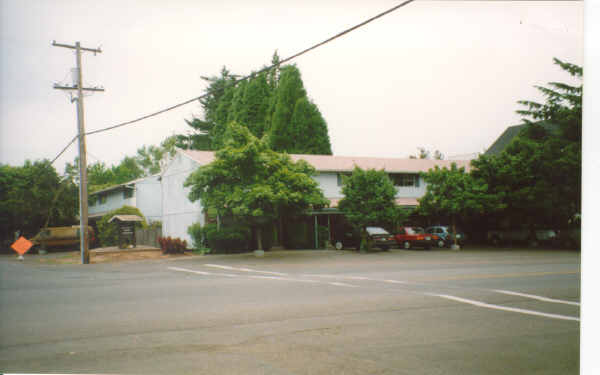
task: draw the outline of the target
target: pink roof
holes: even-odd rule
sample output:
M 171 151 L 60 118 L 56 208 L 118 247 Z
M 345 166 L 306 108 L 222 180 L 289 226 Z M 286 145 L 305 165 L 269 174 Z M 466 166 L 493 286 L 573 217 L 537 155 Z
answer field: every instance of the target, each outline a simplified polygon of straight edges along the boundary
M 470 160 L 441 160 L 419 159 L 397 158 L 358 157 L 323 155 L 305 155 L 291 154 L 290 156 L 293 161 L 304 160 L 313 166 L 317 171 L 324 172 L 350 172 L 357 166 L 363 169 L 384 169 L 388 172 L 398 172 L 411 173 L 426 172 L 437 165 L 441 168 L 446 167 L 450 167 L 452 163 L 456 163 L 457 167 L 465 167 L 466 171 L 470 170 Z M 213 151 L 180 150 L 186 155 L 201 165 L 208 164 L 213 161 L 215 156 Z
M 418 206 L 418 203 L 417 198 L 396 198 L 395 200 L 397 205 L 402 206 Z M 338 207 L 339 203 L 339 201 L 343 198 L 327 198 L 331 201 L 329 207 L 333 208 Z

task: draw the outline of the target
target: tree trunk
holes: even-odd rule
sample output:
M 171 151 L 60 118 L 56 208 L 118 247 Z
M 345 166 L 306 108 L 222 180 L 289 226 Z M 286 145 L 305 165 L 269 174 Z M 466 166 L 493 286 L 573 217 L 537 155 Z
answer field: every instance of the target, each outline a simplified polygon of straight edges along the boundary
M 455 220 L 455 216 L 452 216 L 452 236 L 453 234 L 454 245 L 457 245 L 456 230 Z
M 278 218 L 278 246 L 283 246 L 284 240 L 283 220 L 281 213 Z
M 263 250 L 262 245 L 262 231 L 260 226 L 256 228 L 257 242 L 257 250 Z
M 370 244 L 367 238 L 367 233 L 366 228 L 363 227 L 361 230 L 361 242 L 359 246 L 360 246 L 360 252 L 362 252 L 362 253 L 370 251 Z M 363 244 L 366 248 L 366 251 L 363 246 Z

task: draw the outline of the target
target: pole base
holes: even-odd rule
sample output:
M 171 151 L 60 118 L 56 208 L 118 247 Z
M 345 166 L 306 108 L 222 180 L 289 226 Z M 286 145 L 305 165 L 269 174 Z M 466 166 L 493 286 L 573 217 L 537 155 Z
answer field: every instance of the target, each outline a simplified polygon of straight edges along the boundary
M 459 245 L 455 244 L 454 243 L 451 247 L 451 250 L 459 250 L 461 249 Z
M 256 257 L 263 257 L 264 255 L 264 250 L 254 250 L 254 252 L 253 252 Z

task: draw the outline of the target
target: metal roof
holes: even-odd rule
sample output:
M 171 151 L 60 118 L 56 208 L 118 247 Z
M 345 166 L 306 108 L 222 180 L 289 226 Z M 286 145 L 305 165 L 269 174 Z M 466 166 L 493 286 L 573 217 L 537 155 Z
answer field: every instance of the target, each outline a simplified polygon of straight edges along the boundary
M 453 162 L 459 167 L 465 167 L 466 172 L 470 170 L 470 160 L 443 160 L 421 159 L 398 158 L 359 157 L 349 156 L 290 154 L 291 159 L 295 162 L 299 160 L 303 160 L 310 164 L 319 172 L 351 172 L 357 166 L 363 169 L 383 169 L 387 172 L 394 173 L 413 173 L 426 172 L 436 166 L 449 168 Z M 215 158 L 215 154 L 213 151 L 179 150 L 184 154 L 201 165 L 205 165 L 211 163 Z
M 128 188 L 133 190 L 134 186 L 128 186 L 130 185 L 134 185 L 137 183 L 152 177 L 158 177 L 161 175 L 159 174 L 154 174 L 156 175 L 147 176 L 143 177 L 133 180 L 120 184 L 114 185 L 89 193 L 89 195 L 93 195 L 109 191 L 116 190 L 122 188 Z
M 136 215 L 115 215 L 108 221 L 109 223 L 116 219 L 117 220 L 124 222 L 142 222 L 143 220 L 142 218 Z

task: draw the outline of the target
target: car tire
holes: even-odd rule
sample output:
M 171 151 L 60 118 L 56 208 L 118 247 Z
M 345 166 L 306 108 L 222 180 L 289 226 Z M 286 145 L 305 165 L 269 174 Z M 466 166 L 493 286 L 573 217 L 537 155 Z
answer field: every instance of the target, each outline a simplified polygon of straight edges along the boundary
M 335 246 L 336 251 L 337 250 L 342 250 L 343 248 L 343 243 L 340 241 L 336 241 L 334 246 Z
M 408 241 L 404 241 L 403 244 L 403 248 L 407 250 L 411 248 L 411 243 Z
M 445 243 L 444 241 L 440 239 L 440 240 L 437 241 L 437 246 L 438 248 L 442 248 L 445 247 Z

